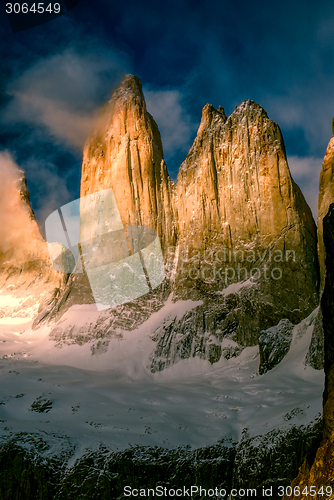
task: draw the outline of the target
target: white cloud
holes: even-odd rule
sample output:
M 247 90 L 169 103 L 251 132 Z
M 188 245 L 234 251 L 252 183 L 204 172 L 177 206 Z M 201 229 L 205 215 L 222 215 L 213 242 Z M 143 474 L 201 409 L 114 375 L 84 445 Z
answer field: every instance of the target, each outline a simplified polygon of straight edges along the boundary
M 44 236 L 44 221 L 51 213 L 62 205 L 72 201 L 73 196 L 71 195 L 68 184 L 69 184 L 66 174 L 61 175 L 52 161 L 45 161 L 31 157 L 23 166 L 25 171 L 29 173 L 28 182 L 34 192 L 34 196 L 36 201 L 37 207 L 35 214 L 37 219 L 40 224 L 41 231 Z
M 154 118 L 157 123 L 161 133 L 162 141 L 166 157 L 171 157 L 179 151 L 183 151 L 186 157 L 191 145 L 192 137 L 198 127 L 198 123 L 194 123 L 187 112 L 183 103 L 183 93 L 176 89 L 170 90 L 153 90 L 144 87 L 144 93 L 148 111 Z
M 110 95 L 112 86 L 116 84 L 129 67 L 123 56 L 113 51 L 104 49 L 100 51 L 95 47 L 83 54 L 75 49 L 67 49 L 61 53 L 41 59 L 13 81 L 10 84 L 8 92 L 13 98 L 4 112 L 2 120 L 10 124 L 21 122 L 41 126 L 55 140 L 68 146 L 81 150 L 94 120 L 100 104 L 101 95 L 106 97 L 106 90 Z
M 0 189 L 0 247 L 1 251 L 5 252 L 9 250 L 15 250 L 25 243 L 28 244 L 34 235 L 38 234 L 36 223 L 31 220 L 31 213 L 27 204 L 23 203 L 19 194 L 19 190 L 21 186 L 21 180 L 23 173 L 18 167 L 9 153 L 5 151 L 0 151 L 0 174 L 1 178 Z
M 315 93 L 313 89 L 303 89 L 292 87 L 287 95 L 268 96 L 262 99 L 262 104 L 267 111 L 270 118 L 277 122 L 284 131 L 292 133 L 297 132 L 302 133 L 304 142 L 303 146 L 306 150 L 305 155 L 318 155 L 321 150 L 325 153 L 326 147 L 332 132 L 332 118 L 334 114 L 334 95 L 331 88 L 324 84 L 320 91 Z M 293 142 L 296 148 L 298 144 L 296 138 Z
M 322 158 L 309 157 L 289 156 L 288 158 L 288 162 L 292 176 L 295 181 L 300 187 L 305 197 L 305 198 L 311 209 L 315 220 L 317 220 L 318 210 L 319 180 L 322 164 Z
M 63 204 L 69 202 L 79 191 L 78 186 L 73 186 L 73 178 L 80 178 L 74 174 L 74 169 L 80 170 L 80 159 L 85 141 L 100 107 L 111 95 L 112 87 L 116 86 L 130 66 L 125 56 L 93 39 L 87 39 L 84 50 L 76 40 L 71 46 L 49 56 L 40 59 L 11 80 L 6 91 L 12 97 L 7 106 L 2 110 L 1 123 L 4 130 L 14 130 L 17 126 L 20 133 L 20 143 L 11 142 L 11 146 L 14 156 L 20 156 L 22 167 L 27 175 L 28 184 L 32 191 L 35 212 L 43 233 L 44 220 L 51 212 Z M 70 165 L 60 164 L 57 155 L 57 150 L 68 153 Z M 49 142 L 54 146 L 49 149 L 44 146 Z M 78 157 L 77 163 L 73 162 L 73 155 Z M 22 150 L 26 152 L 23 160 Z

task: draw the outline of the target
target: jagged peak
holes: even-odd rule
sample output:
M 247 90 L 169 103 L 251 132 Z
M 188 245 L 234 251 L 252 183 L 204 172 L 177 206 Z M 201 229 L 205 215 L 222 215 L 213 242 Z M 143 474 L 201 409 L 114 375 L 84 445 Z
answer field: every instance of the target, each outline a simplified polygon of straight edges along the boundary
M 230 114 L 231 117 L 236 115 L 240 116 L 240 115 L 244 116 L 253 114 L 254 112 L 268 118 L 267 112 L 260 105 L 254 101 L 250 99 L 246 100 L 244 100 L 241 104 L 235 107 L 235 109 L 231 115 Z
M 27 185 L 27 180 L 25 172 L 23 170 L 19 170 L 18 173 L 18 178 L 16 182 L 16 186 L 20 196 L 21 200 L 24 202 L 27 209 L 30 215 L 30 219 L 36 220 L 34 212 L 31 206 L 30 198 L 30 194 Z
M 117 100 L 123 98 L 127 98 L 126 99 L 135 97 L 139 97 L 143 101 L 145 102 L 142 86 L 141 80 L 137 77 L 131 74 L 126 74 L 118 87 L 113 91 L 112 96 L 112 100 Z
M 266 112 L 259 104 L 254 101 L 249 99 L 250 100 L 245 100 L 238 106 L 236 106 L 234 110 L 228 118 L 226 115 L 223 106 L 219 106 L 218 111 L 209 103 L 205 105 L 202 111 L 202 116 L 200 125 L 198 131 L 199 134 L 204 130 L 214 127 L 219 123 L 220 124 L 228 122 L 230 125 L 235 121 L 239 122 L 245 117 L 253 118 L 260 115 L 268 119 L 268 116 Z
M 118 86 L 112 90 L 112 94 L 110 100 L 103 105 L 98 114 L 98 118 L 94 124 L 89 135 L 87 144 L 93 140 L 96 141 L 96 135 L 103 134 L 109 130 L 110 125 L 110 120 L 114 114 L 115 109 L 121 109 L 140 108 L 149 118 L 150 116 L 148 112 L 147 112 L 145 99 L 143 93 L 141 80 L 137 77 L 131 74 L 126 74 Z M 125 111 L 124 119 L 126 120 L 127 113 Z
M 202 121 L 204 117 L 204 119 L 211 118 L 215 115 L 218 114 L 225 118 L 226 118 L 225 111 L 224 113 L 224 108 L 221 106 L 219 106 L 218 110 L 214 108 L 214 106 L 208 103 L 203 107 L 202 112 Z
M 217 111 L 212 104 L 207 103 L 202 110 L 202 115 L 200 125 L 198 131 L 198 135 L 204 130 L 206 130 L 214 125 L 218 124 L 224 124 L 227 118 L 224 111 L 223 107 L 220 105 Z
M 225 110 L 224 109 L 220 104 L 217 111 L 223 115 L 226 116 L 225 114 Z

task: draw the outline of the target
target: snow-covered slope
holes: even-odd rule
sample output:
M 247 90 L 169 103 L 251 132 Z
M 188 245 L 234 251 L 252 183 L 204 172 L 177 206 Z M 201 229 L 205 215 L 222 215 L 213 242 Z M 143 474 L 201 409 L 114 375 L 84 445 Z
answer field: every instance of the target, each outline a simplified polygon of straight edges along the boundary
M 149 358 L 155 345 L 150 336 L 161 322 L 171 317 L 181 317 L 198 303 L 190 301 L 169 302 L 134 331 L 119 331 L 117 336 L 100 342 L 96 338 L 84 344 L 61 344 L 61 339 L 50 338 L 48 326 L 33 332 L 31 318 L 1 318 L 0 323 L 0 365 L 2 382 L 0 394 L 0 423 L 4 437 L 21 431 L 67 436 L 79 450 L 105 443 L 113 449 L 123 449 L 133 444 L 166 446 L 189 445 L 196 447 L 210 445 L 225 437 L 239 440 L 243 429 L 248 428 L 250 435 L 264 434 L 273 429 L 308 424 L 321 412 L 321 398 L 324 381 L 324 373 L 305 364 L 317 310 L 293 329 L 291 348 L 279 365 L 262 376 L 258 374 L 259 364 L 258 346 L 245 348 L 238 357 L 222 358 L 212 365 L 206 359 L 194 358 L 183 360 L 161 372 L 152 373 L 149 369 Z M 68 312 L 67 320 L 83 326 L 92 321 L 97 313 L 95 306 L 73 306 Z

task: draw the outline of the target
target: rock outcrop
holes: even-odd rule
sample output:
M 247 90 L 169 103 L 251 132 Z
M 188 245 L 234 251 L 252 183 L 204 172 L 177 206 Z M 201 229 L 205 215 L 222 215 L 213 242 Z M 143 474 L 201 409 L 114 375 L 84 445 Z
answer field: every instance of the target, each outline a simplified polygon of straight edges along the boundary
M 282 319 L 279 324 L 266 330 L 261 332 L 259 339 L 260 362 L 259 373 L 261 374 L 265 373 L 280 363 L 280 362 L 285 356 L 288 353 L 292 339 L 292 332 L 294 325 L 286 319 Z
M 333 169 L 334 165 L 334 137 L 332 137 L 327 149 L 320 178 L 318 231 L 319 239 L 319 258 L 322 276 L 321 313 L 318 317 L 322 322 L 324 341 L 323 349 L 324 353 L 325 387 L 323 398 L 323 423 L 322 441 L 312 461 L 305 460 L 296 478 L 292 483 L 292 488 L 296 488 L 296 494 L 285 498 L 306 500 L 311 495 L 317 500 L 326 496 L 332 495 L 334 486 L 333 478 L 334 468 L 334 320 L 333 316 L 334 298 L 334 207 L 333 199 L 334 189 Z M 312 486 L 313 492 L 309 493 Z
M 323 162 L 321 171 L 319 184 L 318 217 L 317 223 L 318 237 L 318 251 L 321 282 L 321 287 L 323 290 L 325 275 L 325 254 L 323 236 L 323 220 L 328 211 L 330 204 L 334 202 L 334 125 L 333 128 L 333 134 L 329 142 Z
M 178 174 L 174 207 L 178 222 L 177 265 L 175 276 L 176 296 L 204 300 L 203 308 L 197 311 L 192 327 L 193 331 L 216 331 L 219 343 L 225 335 L 243 345 L 256 344 L 260 330 L 277 324 L 284 317 L 296 324 L 316 307 L 318 299 L 318 279 L 316 245 L 316 229 L 311 212 L 298 186 L 294 183 L 288 167 L 283 139 L 278 125 L 269 119 L 265 111 L 253 101 L 244 102 L 227 118 L 222 107 L 216 110 L 210 105 L 205 106 L 197 136 L 191 149 Z M 232 286 L 237 282 L 241 283 L 239 287 Z
M 111 99 L 101 110 L 95 128 L 91 131 L 84 148 L 81 185 L 81 193 L 82 197 L 107 189 L 112 189 L 124 229 L 128 232 L 128 226 L 142 226 L 151 227 L 157 230 L 164 254 L 169 246 L 175 244 L 176 230 L 172 205 L 173 184 L 169 177 L 163 155 L 163 149 L 159 129 L 153 118 L 147 111 L 140 80 L 132 75 L 127 75 L 112 95 Z M 87 274 L 84 272 L 80 274 L 72 274 L 60 299 L 50 308 L 43 311 L 36 325 L 59 318 L 74 304 L 95 303 Z M 146 314 L 144 305 L 140 316 L 142 320 L 146 319 L 152 308 Z M 123 318 L 119 317 L 118 327 L 124 327 Z M 130 313 L 126 315 L 131 317 L 132 306 L 129 305 Z M 162 298 L 167 298 L 165 292 Z M 158 300 L 161 308 L 162 301 Z
M 48 298 L 50 293 L 58 295 L 68 276 L 56 272 L 51 265 L 47 245 L 41 234 L 30 204 L 25 174 L 16 168 L 9 158 L 3 166 L 2 179 L 0 194 L 2 202 L 1 225 L 0 258 L 1 316 L 26 316 L 37 312 L 38 307 L 43 308 Z
M 324 356 L 325 358 L 324 349 L 324 338 L 323 323 L 322 312 L 320 308 L 319 311 L 315 319 L 314 323 L 314 327 L 310 344 L 308 353 L 307 354 L 305 362 L 307 366 L 308 365 L 317 370 L 324 370 Z

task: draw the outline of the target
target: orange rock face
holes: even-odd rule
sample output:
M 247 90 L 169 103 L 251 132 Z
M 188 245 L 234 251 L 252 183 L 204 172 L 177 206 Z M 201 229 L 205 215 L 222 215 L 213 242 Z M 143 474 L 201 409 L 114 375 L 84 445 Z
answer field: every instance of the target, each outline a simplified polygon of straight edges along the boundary
M 321 280 L 322 288 L 324 284 L 325 264 L 325 259 L 323 237 L 323 219 L 327 212 L 330 205 L 334 200 L 334 137 L 332 137 L 329 142 L 323 162 L 319 185 L 319 199 L 318 206 L 319 208 L 317 225 L 318 229 L 318 250 Z
M 185 161 L 181 166 L 177 182 L 177 199 L 179 228 L 180 236 L 193 242 L 203 236 L 212 239 L 220 239 L 231 247 L 240 247 L 256 240 L 256 246 L 265 247 L 270 244 L 275 237 L 280 237 L 283 231 L 287 232 L 299 225 L 301 232 L 308 232 L 314 239 L 315 235 L 315 226 L 308 206 L 298 188 L 293 181 L 287 164 L 283 140 L 278 125 L 269 119 L 265 111 L 257 104 L 251 101 L 243 102 L 227 119 L 223 111 L 217 111 L 210 105 L 205 106 L 200 127 L 195 141 Z
M 174 243 L 175 237 L 175 226 L 171 200 L 173 188 L 173 184 L 169 177 L 164 159 L 160 133 L 154 119 L 147 111 L 140 80 L 128 74 L 114 93 L 110 101 L 102 108 L 97 125 L 88 138 L 84 150 L 81 187 L 81 197 L 100 190 L 112 188 L 114 193 L 117 205 L 124 225 L 145 225 L 157 229 L 164 247 Z
M 197 136 L 187 158 L 181 166 L 177 180 L 175 209 L 177 213 L 179 247 L 199 250 L 202 255 L 207 248 L 219 250 L 224 247 L 233 254 L 237 253 L 243 267 L 256 267 L 261 259 L 271 270 L 275 264 L 269 260 L 269 249 L 273 254 L 290 250 L 294 252 L 296 266 L 291 266 L 288 262 L 281 266 L 284 283 L 302 297 L 307 285 L 310 297 L 314 295 L 317 285 L 316 229 L 311 212 L 299 188 L 292 179 L 287 162 L 283 139 L 278 125 L 269 119 L 265 111 L 253 101 L 244 102 L 227 118 L 221 107 L 218 111 L 209 105 L 205 106 Z M 256 262 L 250 258 L 250 251 L 255 251 Z M 291 277 L 295 283 L 291 288 Z
M 112 187 L 124 225 L 148 225 L 158 230 L 165 256 L 170 246 L 175 246 L 175 253 L 197 251 L 202 262 L 204 252 L 211 251 L 215 255 L 224 251 L 239 252 L 240 265 L 249 269 L 258 265 L 260 260 L 271 269 L 275 267 L 273 260 L 269 261 L 269 252 L 293 252 L 293 260 L 281 266 L 284 278 L 297 301 L 290 309 L 303 310 L 316 305 L 317 295 L 316 228 L 309 208 L 299 188 L 292 180 L 286 159 L 284 144 L 278 125 L 269 119 L 265 111 L 253 101 L 244 102 L 227 118 L 222 108 L 216 110 L 210 105 L 204 106 L 202 120 L 195 141 L 179 172 L 176 185 L 170 180 L 163 157 L 163 150 L 157 125 L 147 111 L 140 80 L 128 74 L 102 110 L 97 124 L 85 144 L 82 172 L 81 196 Z M 177 288 L 190 290 L 194 284 L 184 271 L 186 266 L 178 261 L 175 277 Z M 202 274 L 209 276 L 208 264 L 200 262 L 195 270 L 203 281 Z M 208 286 L 218 290 L 227 285 L 225 279 L 221 284 L 219 278 Z M 255 257 L 247 261 L 245 253 L 254 252 Z
M 311 498 L 318 500 L 326 498 L 333 498 L 334 488 L 334 483 L 333 479 L 334 475 L 334 443 L 333 439 L 329 439 L 322 442 L 316 454 L 316 456 L 312 465 L 308 464 L 307 459 L 303 464 L 296 479 L 292 482 L 291 486 L 295 494 L 283 497 L 284 500 L 293 499 L 308 500 Z

